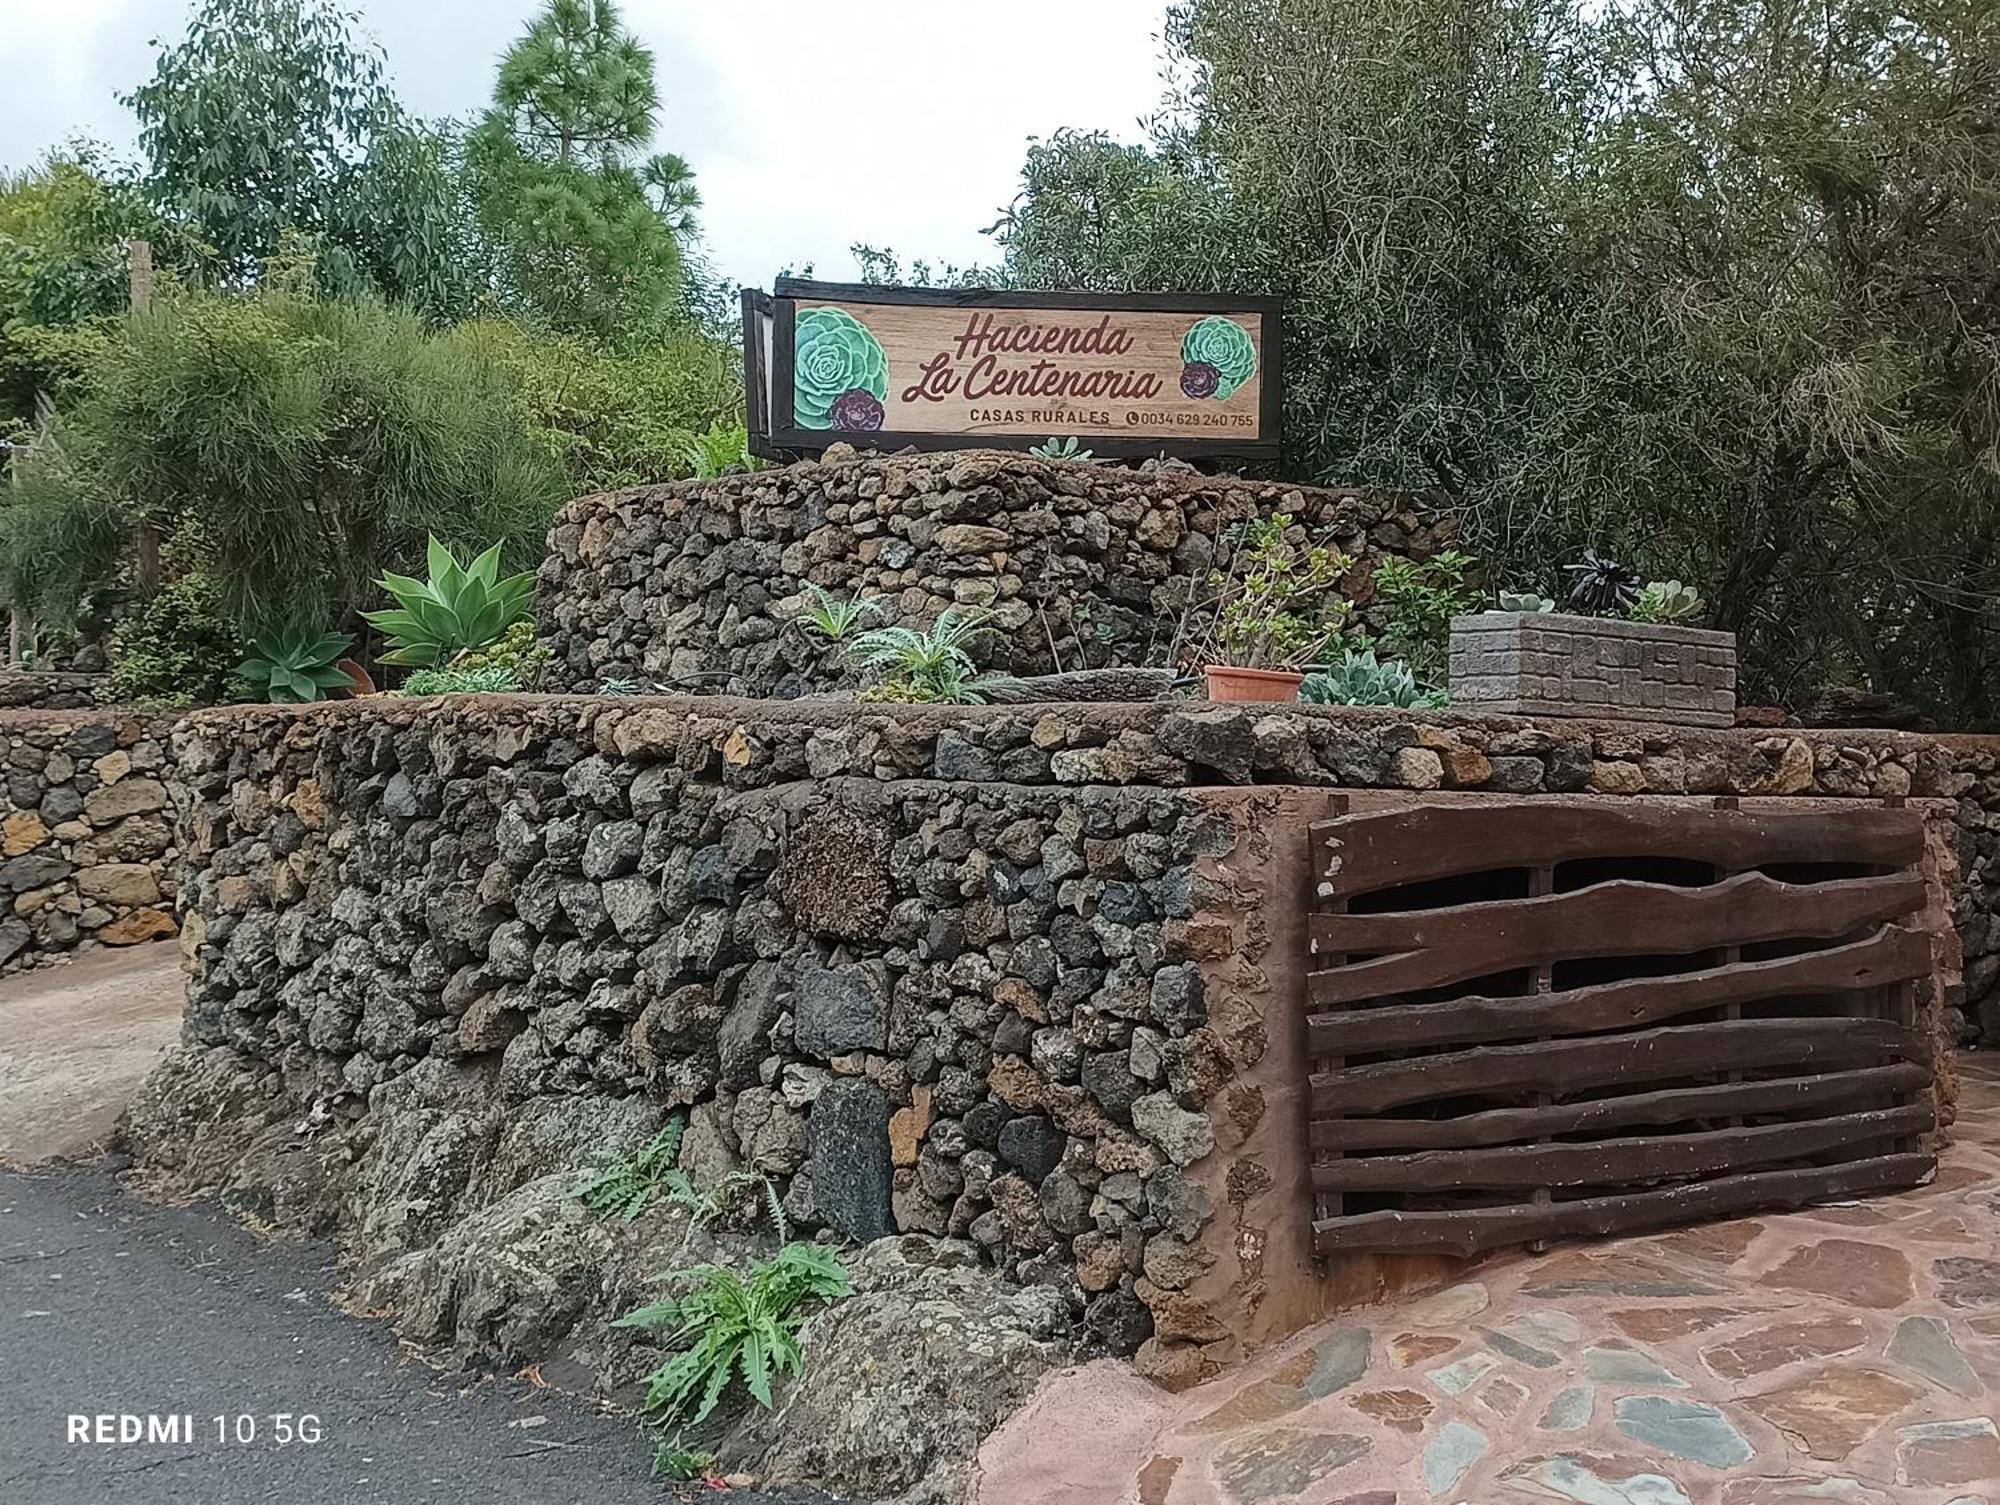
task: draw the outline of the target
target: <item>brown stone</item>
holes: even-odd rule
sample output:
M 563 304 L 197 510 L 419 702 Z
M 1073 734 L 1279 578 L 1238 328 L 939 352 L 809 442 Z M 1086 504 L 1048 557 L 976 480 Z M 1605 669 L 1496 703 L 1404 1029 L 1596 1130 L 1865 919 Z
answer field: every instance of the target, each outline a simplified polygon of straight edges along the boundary
M 1922 1424 L 1901 1429 L 1897 1447 L 1897 1484 L 1908 1486 L 1990 1485 L 2000 1480 L 2000 1431 L 1992 1418 L 1983 1416 L 1963 1420 Z
M 165 808 L 168 802 L 167 790 L 159 781 L 148 778 L 133 778 L 95 790 L 85 798 L 85 814 L 93 824 L 102 827 L 131 815 L 148 813 Z
M 932 1123 L 932 1087 L 923 1083 L 912 1087 L 912 1104 L 893 1113 L 890 1120 L 889 1131 L 893 1165 L 903 1167 L 916 1166 L 921 1145 Z
M 174 916 L 159 908 L 140 908 L 114 920 L 97 930 L 98 939 L 107 945 L 120 946 L 136 944 L 174 936 L 179 932 Z
M 1741 1309 L 1709 1306 L 1682 1308 L 1634 1308 L 1615 1310 L 1609 1313 L 1610 1320 L 1627 1336 L 1640 1342 L 1651 1343 L 1666 1341 L 1711 1328 L 1742 1315 Z
M 253 885 L 246 875 L 230 875 L 221 879 L 217 885 L 216 902 L 218 907 L 227 912 L 238 912 L 249 908 L 255 897 Z
M 1437 1334 L 1404 1333 L 1393 1338 L 1388 1345 L 1393 1365 L 1398 1368 L 1409 1368 L 1451 1351 L 1460 1345 L 1460 1339 Z
M 1177 1456 L 1156 1456 L 1140 1469 L 1136 1481 L 1139 1505 L 1165 1505 L 1174 1479 L 1183 1460 Z
M 1911 1300 L 1915 1292 L 1909 1260 L 1899 1251 L 1883 1245 L 1847 1239 L 1830 1239 L 1796 1249 L 1783 1263 L 1763 1278 L 1762 1283 L 1780 1288 L 1805 1291 L 1837 1299 L 1846 1304 L 1876 1309 L 1890 1309 Z
M 1746 1406 L 1781 1431 L 1806 1455 L 1825 1461 L 1842 1461 L 1881 1424 L 1921 1394 L 1917 1388 L 1881 1371 L 1832 1366 L 1743 1401 Z
M 1516 1382 L 1503 1376 L 1494 1379 L 1476 1394 L 1475 1398 L 1482 1406 L 1496 1415 L 1503 1417 L 1512 1416 L 1527 1398 L 1527 1390 Z
M 460 1048 L 471 1054 L 479 1054 L 505 1047 L 526 1025 L 526 1016 L 519 1008 L 508 1006 L 505 995 L 488 993 L 475 998 L 460 1019 L 458 1037 Z
M 1732 1263 L 1741 1257 L 1764 1231 L 1764 1224 L 1752 1219 L 1738 1219 L 1702 1225 L 1663 1236 L 1659 1241 L 1661 1249 L 1711 1262 Z
M 1866 1344 L 1869 1335 L 1863 1324 L 1851 1317 L 1830 1317 L 1819 1319 L 1776 1323 L 1733 1336 L 1727 1342 L 1702 1350 L 1701 1358 L 1711 1371 L 1726 1378 L 1739 1379 L 1760 1374 L 1803 1359 L 1822 1358 L 1850 1352 Z
M 136 863 L 110 863 L 86 869 L 77 874 L 78 890 L 89 900 L 108 905 L 129 906 L 155 904 L 160 898 L 157 874 L 150 865 Z
M 1434 1409 L 1434 1403 L 1427 1397 L 1410 1389 L 1390 1389 L 1365 1392 L 1351 1398 L 1349 1404 L 1362 1413 L 1396 1430 L 1414 1435 L 1422 1433 L 1424 1423 Z
M 325 825 L 326 807 L 317 779 L 301 779 L 293 790 L 288 802 L 293 812 L 306 827 L 318 830 Z
M 1229 1440 L 1216 1450 L 1210 1465 L 1229 1499 L 1239 1505 L 1260 1505 L 1266 1501 L 1296 1496 L 1308 1486 L 1365 1455 L 1372 1447 L 1368 1439 L 1353 1434 L 1321 1433 L 1282 1426 Z
M 1391 777 L 1395 784 L 1407 788 L 1425 790 L 1438 788 L 1443 781 L 1443 764 L 1437 753 L 1425 748 L 1407 747 L 1398 751 L 1392 760 Z
M 132 764 L 129 752 L 121 748 L 96 759 L 92 767 L 101 784 L 108 786 L 118 782 L 131 772 Z
M 1830 1480 L 1825 1478 L 1792 1476 L 1784 1478 L 1736 1479 L 1724 1484 L 1718 1505 L 1893 1505 L 1886 1493 L 1850 1479 Z
M 1301 1386 L 1275 1378 L 1256 1381 L 1244 1386 L 1216 1407 L 1181 1429 L 1189 1434 L 1209 1434 L 1230 1432 L 1242 1427 L 1272 1420 L 1298 1410 L 1313 1399 Z
M 1590 787 L 1597 792 L 1627 794 L 1643 792 L 1646 786 L 1644 774 L 1637 764 L 1620 760 L 1594 762 L 1590 778 Z
M 1155 1335 L 1163 1341 L 1185 1341 L 1201 1344 L 1221 1342 L 1231 1335 L 1228 1327 L 1216 1314 L 1208 1303 L 1186 1292 L 1163 1290 L 1142 1277 L 1135 1285 L 1135 1292 L 1151 1311 L 1154 1319 Z
M 1157 1335 L 1142 1342 L 1133 1360 L 1134 1371 L 1149 1382 L 1171 1393 L 1178 1393 L 1192 1387 L 1202 1378 L 1204 1363 L 1200 1348 L 1192 1344 L 1163 1342 Z
M 1036 1023 L 1048 1023 L 1048 1015 L 1039 993 L 1028 983 L 1018 978 L 1002 978 L 994 986 L 993 995 L 995 1000 L 1030 1021 Z
M 1107 1290 L 1116 1285 L 1124 1270 L 1122 1242 L 1115 1237 L 1094 1231 L 1077 1236 L 1072 1245 L 1072 1255 L 1080 1284 L 1084 1290 L 1095 1292 Z
M 42 845 L 48 838 L 48 830 L 38 814 L 31 812 L 20 812 L 7 816 L 0 824 L 0 852 L 9 857 L 21 855 Z
M 1972 1257 L 1952 1257 L 1933 1261 L 1931 1269 L 1938 1286 L 1939 1298 L 1948 1306 L 1955 1308 L 2000 1307 L 2000 1262 Z

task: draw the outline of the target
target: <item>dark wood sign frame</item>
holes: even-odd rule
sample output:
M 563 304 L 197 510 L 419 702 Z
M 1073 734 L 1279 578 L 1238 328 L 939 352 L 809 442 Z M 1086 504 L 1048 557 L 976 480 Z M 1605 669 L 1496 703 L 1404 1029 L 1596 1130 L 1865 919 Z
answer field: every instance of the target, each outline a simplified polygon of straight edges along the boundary
M 1280 297 L 1176 293 L 1009 292 L 985 289 L 907 288 L 779 278 L 774 295 L 747 288 L 742 293 L 745 388 L 751 453 L 774 460 L 816 454 L 838 441 L 878 450 L 1029 449 L 1055 436 L 1043 433 L 976 433 L 886 429 L 863 433 L 798 427 L 793 414 L 795 316 L 800 302 L 857 303 L 968 309 L 1013 309 L 1254 315 L 1260 323 L 1260 382 L 1256 438 L 1178 439 L 1161 436 L 1137 439 L 1082 434 L 1078 442 L 1098 457 L 1140 458 L 1164 454 L 1185 458 L 1277 459 L 1284 398 Z

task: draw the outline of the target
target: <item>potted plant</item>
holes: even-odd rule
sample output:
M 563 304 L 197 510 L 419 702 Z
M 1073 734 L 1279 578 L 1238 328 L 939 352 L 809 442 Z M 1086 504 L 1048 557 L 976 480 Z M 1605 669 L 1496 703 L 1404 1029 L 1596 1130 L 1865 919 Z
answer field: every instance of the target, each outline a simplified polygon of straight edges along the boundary
M 1337 590 L 1352 561 L 1336 548 L 1307 541 L 1288 513 L 1238 524 L 1227 535 L 1235 546 L 1227 569 L 1210 577 L 1215 594 L 1200 606 L 1194 660 L 1203 664 L 1208 699 L 1219 701 L 1296 701 L 1306 666 L 1315 663 L 1341 631 L 1352 605 Z
M 1528 715 L 1579 716 L 1725 726 L 1734 722 L 1736 665 L 1735 635 L 1694 626 L 1706 606 L 1695 589 L 1677 580 L 1646 581 L 1635 569 L 1592 549 L 1566 568 L 1568 587 L 1562 609 L 1553 599 L 1533 593 L 1500 593 L 1497 609 L 1454 617 L 1451 624 L 1450 693 L 1453 705 L 1462 709 Z

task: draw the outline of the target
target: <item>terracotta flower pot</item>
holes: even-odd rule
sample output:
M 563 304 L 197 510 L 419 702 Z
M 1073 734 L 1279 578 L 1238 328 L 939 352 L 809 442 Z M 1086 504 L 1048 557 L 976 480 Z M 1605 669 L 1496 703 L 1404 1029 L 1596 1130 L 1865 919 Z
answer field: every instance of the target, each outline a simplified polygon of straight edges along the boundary
M 341 658 L 334 666 L 347 674 L 350 684 L 346 690 L 334 692 L 335 697 L 359 697 L 377 693 L 377 688 L 366 668 L 353 658 Z
M 1238 702 L 1292 702 L 1297 700 L 1304 675 L 1298 672 L 1268 670 L 1208 664 L 1205 668 L 1207 697 L 1211 701 Z

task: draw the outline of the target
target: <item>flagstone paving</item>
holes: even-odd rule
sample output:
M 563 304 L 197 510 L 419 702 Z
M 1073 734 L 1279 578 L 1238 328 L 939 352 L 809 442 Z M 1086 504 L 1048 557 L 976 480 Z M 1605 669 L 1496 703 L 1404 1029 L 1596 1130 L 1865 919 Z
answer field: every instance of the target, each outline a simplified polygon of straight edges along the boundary
M 989 1447 L 981 1505 L 1110 1505 L 1716 1505 L 2000 1505 L 2000 1060 L 1972 1055 L 1961 1062 L 1961 1113 L 1933 1184 L 1898 1196 L 1516 1256 L 1478 1266 L 1457 1287 L 1347 1313 L 1226 1376 L 1175 1397 L 1149 1390 L 1104 1364 L 1064 1375 L 1021 1418 L 1033 1444 Z

